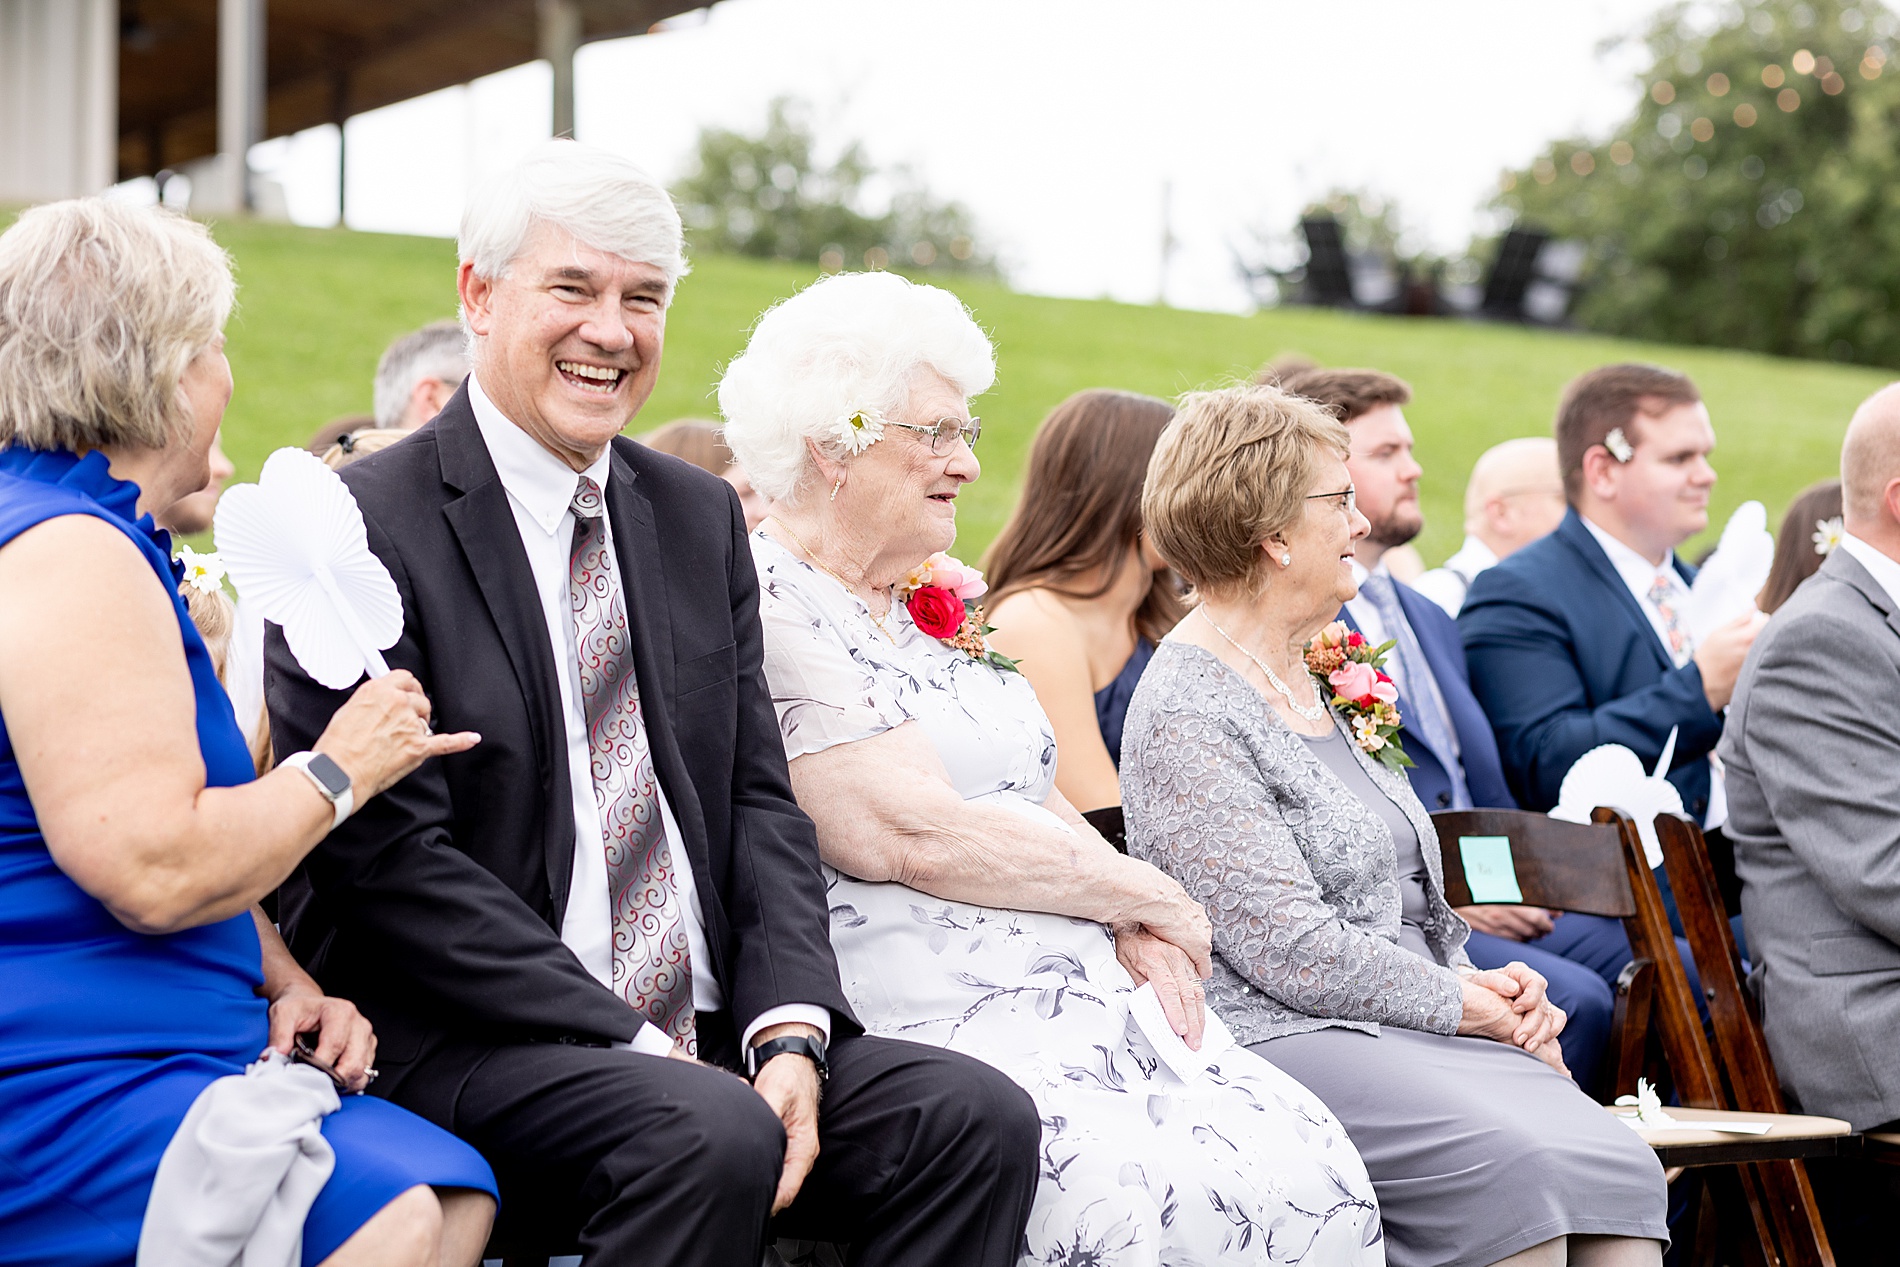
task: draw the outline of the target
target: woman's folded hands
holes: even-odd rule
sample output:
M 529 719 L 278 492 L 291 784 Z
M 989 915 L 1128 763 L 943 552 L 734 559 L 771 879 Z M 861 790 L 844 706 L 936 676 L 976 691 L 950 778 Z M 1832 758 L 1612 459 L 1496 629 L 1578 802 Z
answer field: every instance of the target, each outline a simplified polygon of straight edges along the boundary
M 1570 1073 L 1563 1060 L 1559 1036 L 1567 1019 L 1563 1010 L 1547 1000 L 1545 978 L 1524 964 L 1514 961 L 1499 969 L 1461 971 L 1459 975 L 1463 993 L 1463 1014 L 1458 1031 L 1460 1035 L 1483 1037 L 1519 1046 L 1564 1074 Z

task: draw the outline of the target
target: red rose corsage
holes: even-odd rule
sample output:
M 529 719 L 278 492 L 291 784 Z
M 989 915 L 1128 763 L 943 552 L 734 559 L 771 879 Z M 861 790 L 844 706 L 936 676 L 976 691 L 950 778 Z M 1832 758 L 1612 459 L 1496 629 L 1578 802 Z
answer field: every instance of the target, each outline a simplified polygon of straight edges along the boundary
M 919 630 L 998 670 L 1008 672 L 1021 672 L 1014 660 L 988 648 L 984 636 L 993 631 L 977 601 L 988 589 L 981 572 L 939 551 L 911 573 L 898 586 L 897 595 Z

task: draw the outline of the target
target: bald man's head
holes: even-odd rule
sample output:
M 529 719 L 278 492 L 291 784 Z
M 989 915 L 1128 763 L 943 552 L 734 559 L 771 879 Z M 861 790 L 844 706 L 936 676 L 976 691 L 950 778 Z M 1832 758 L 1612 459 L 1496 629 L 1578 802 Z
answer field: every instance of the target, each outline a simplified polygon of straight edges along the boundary
M 1551 532 L 1564 515 L 1565 501 L 1556 441 L 1547 437 L 1526 437 L 1506 441 L 1484 452 L 1472 469 L 1465 496 L 1466 532 L 1482 541 L 1500 558 Z
M 1850 423 L 1843 444 L 1841 461 L 1845 528 L 1855 535 L 1869 540 L 1889 536 L 1900 529 L 1887 505 L 1886 488 L 1900 476 L 1900 382 L 1882 388 L 1859 406 Z

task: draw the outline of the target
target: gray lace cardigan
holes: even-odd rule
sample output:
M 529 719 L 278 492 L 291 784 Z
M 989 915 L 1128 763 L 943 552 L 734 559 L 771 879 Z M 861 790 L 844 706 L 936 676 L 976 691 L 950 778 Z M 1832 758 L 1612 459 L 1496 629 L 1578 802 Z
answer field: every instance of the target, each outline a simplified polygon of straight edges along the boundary
M 1166 639 L 1142 675 L 1127 712 L 1120 773 L 1130 853 L 1169 872 L 1205 907 L 1212 921 L 1215 965 L 1206 1000 L 1243 1044 L 1337 1025 L 1376 1033 L 1381 1023 L 1444 1034 L 1455 1034 L 1463 1008 L 1456 968 L 1470 966 L 1463 948 L 1470 928 L 1447 905 L 1432 821 L 1405 778 L 1353 749 L 1375 783 L 1403 808 L 1419 835 L 1430 878 L 1425 939 L 1447 968 L 1398 946 L 1401 906 L 1394 839 L 1383 819 L 1349 790 L 1280 719 L 1248 681 L 1204 649 Z

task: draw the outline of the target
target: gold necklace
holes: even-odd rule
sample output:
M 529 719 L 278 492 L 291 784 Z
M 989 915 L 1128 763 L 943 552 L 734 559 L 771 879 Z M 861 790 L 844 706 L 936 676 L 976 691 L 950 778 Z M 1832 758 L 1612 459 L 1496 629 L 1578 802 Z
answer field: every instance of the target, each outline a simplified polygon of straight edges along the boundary
M 851 596 L 858 596 L 851 584 L 821 561 L 815 553 L 788 524 L 773 515 L 767 516 L 785 532 L 806 556 L 810 563 L 839 583 Z M 895 646 L 895 639 L 880 617 L 871 610 L 868 603 L 864 603 L 865 612 L 882 635 Z

